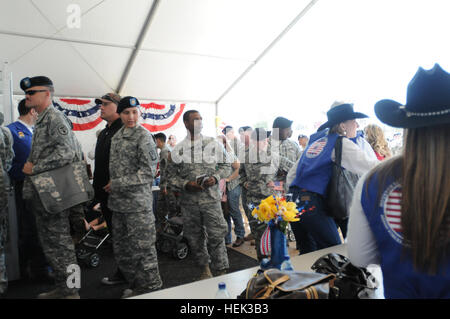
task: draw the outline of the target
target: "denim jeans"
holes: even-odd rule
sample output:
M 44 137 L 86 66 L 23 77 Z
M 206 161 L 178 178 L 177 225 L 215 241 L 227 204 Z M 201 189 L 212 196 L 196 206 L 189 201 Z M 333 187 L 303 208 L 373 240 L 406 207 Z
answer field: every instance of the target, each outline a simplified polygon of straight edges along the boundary
M 231 220 L 232 218 L 235 226 L 234 231 L 237 237 L 244 238 L 245 234 L 245 230 L 242 215 L 239 206 L 239 201 L 241 193 L 241 186 L 238 185 L 233 189 L 229 191 L 227 189 L 227 196 L 229 211 L 228 217 L 226 218 L 228 226 L 228 232 L 225 238 L 225 242 L 228 244 L 232 242 L 232 232 L 231 234 L 232 227 Z
M 302 191 L 296 187 L 292 187 L 288 190 L 292 195 L 292 201 L 296 202 L 298 211 L 305 210 L 305 211 L 300 217 L 300 221 L 291 223 L 291 227 L 294 233 L 301 254 L 304 254 L 336 245 L 342 244 L 335 221 L 327 215 L 326 208 L 323 197 L 319 194 L 306 191 Z

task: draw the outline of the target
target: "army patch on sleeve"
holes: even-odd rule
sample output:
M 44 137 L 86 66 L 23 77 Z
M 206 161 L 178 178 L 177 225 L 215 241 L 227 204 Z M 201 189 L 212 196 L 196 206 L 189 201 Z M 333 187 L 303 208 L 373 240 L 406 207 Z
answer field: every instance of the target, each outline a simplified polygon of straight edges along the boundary
M 158 156 L 157 152 L 153 150 L 150 151 L 150 156 L 153 161 L 157 160 Z
M 66 135 L 68 134 L 68 130 L 66 126 L 62 125 L 58 127 L 58 133 L 61 135 Z

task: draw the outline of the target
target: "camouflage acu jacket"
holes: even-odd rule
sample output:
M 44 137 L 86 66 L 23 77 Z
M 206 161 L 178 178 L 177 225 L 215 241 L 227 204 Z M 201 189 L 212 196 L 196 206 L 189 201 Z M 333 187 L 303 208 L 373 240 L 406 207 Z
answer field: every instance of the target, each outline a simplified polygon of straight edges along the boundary
M 295 165 L 296 161 L 300 158 L 301 154 L 300 147 L 296 143 L 292 141 L 287 139 L 282 141 L 274 139 L 273 140 L 272 135 L 269 139 L 268 151 L 273 153 L 278 152 L 278 156 L 280 157 L 280 164 L 278 168 L 279 170 L 275 180 L 286 181 L 287 174 L 291 168 Z
M 50 212 L 49 207 L 52 206 L 51 213 L 60 211 L 59 205 L 53 206 L 50 201 L 45 200 L 46 196 L 50 196 L 58 202 L 64 198 L 68 198 L 66 193 L 70 192 L 70 188 L 66 189 L 62 188 L 53 178 L 52 172 L 69 164 L 81 161 L 83 157 L 80 144 L 72 130 L 72 124 L 64 114 L 50 105 L 38 116 L 33 133 L 32 145 L 28 161 L 33 164 L 32 175 L 26 177 L 24 182 L 23 193 L 24 199 L 31 199 L 33 190 L 37 191 L 46 210 Z M 78 172 L 69 170 L 71 175 L 67 178 L 73 178 L 77 181 L 82 176 L 74 175 Z M 65 193 L 64 197 L 61 193 Z
M 273 153 L 271 157 L 265 152 L 257 152 L 255 148 L 252 145 L 248 150 L 249 155 L 247 161 L 244 163 L 245 179 L 247 186 L 247 199 L 248 203 L 259 204 L 261 200 L 273 194 L 272 189 L 267 186 L 268 183 L 274 180 L 279 164 L 279 158 Z
M 168 159 L 170 151 L 168 147 L 164 146 L 165 147 L 161 149 L 160 155 L 160 159 L 159 163 L 160 163 L 159 167 L 160 171 L 160 188 L 167 187 L 167 173 Z
M 70 122 L 64 114 L 50 105 L 39 115 L 34 128 L 31 151 L 28 159 L 33 165 L 32 175 L 62 167 L 68 164 L 82 159 L 82 154 L 80 145 L 73 132 L 72 127 Z
M 113 212 L 129 213 L 136 212 L 151 211 L 153 202 L 152 191 L 152 185 L 154 177 L 156 173 L 156 166 L 159 159 L 156 148 L 156 145 L 149 131 L 139 125 L 133 128 L 122 127 L 113 137 L 111 141 L 110 160 L 109 168 L 111 183 L 111 191 L 108 201 L 108 206 Z
M 5 127 L 0 127 L 0 135 L 2 135 L 2 137 L 0 141 L 0 159 L 2 162 L 4 171 L 8 171 L 11 167 L 14 156 L 13 144 L 14 142 L 13 137 L 9 129 Z
M 6 207 L 7 203 L 7 194 L 6 175 L 6 171 L 4 168 L 4 161 L 0 159 L 0 220 L 2 217 L 3 212 L 7 212 L 3 209 Z M 0 132 L 0 153 L 3 153 L 5 146 L 4 136 L 1 130 Z
M 228 177 L 231 173 L 231 159 L 229 159 L 223 146 L 214 138 L 201 135 L 193 141 L 187 137 L 173 148 L 171 155 L 171 160 L 168 167 L 168 176 L 169 185 L 176 191 L 181 192 L 180 203 L 200 205 L 204 203 L 208 203 L 220 201 L 221 197 L 218 185 L 219 180 Z M 213 176 L 217 182 L 216 184 L 200 192 L 190 192 L 185 189 L 186 184 L 192 181 L 196 181 L 197 177 L 202 176 Z

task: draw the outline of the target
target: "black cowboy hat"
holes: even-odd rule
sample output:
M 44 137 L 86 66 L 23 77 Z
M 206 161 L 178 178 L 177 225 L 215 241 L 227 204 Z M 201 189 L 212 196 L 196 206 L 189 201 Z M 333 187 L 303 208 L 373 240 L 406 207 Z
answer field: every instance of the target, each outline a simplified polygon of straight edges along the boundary
M 437 64 L 430 70 L 425 70 L 420 67 L 408 85 L 407 90 L 407 96 L 405 105 L 392 100 L 384 99 L 377 102 L 374 107 L 376 115 L 380 121 L 393 127 L 406 128 L 415 128 L 450 123 L 450 74 L 445 71 Z
M 353 104 L 347 103 L 343 103 L 333 107 L 327 112 L 328 121 L 320 126 L 317 131 L 320 131 L 326 128 L 330 128 L 339 123 L 354 119 L 361 118 L 367 118 L 368 116 L 362 113 L 354 112 L 353 108 Z

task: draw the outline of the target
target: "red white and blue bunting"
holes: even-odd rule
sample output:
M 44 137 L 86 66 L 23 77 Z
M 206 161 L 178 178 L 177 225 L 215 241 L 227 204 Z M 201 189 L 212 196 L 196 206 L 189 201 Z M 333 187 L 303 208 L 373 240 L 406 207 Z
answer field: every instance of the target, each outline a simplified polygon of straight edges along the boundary
M 143 120 L 142 125 L 146 128 L 151 132 L 158 132 L 166 130 L 172 127 L 178 120 L 183 113 L 184 107 L 185 109 L 185 104 L 172 103 L 170 104 L 143 103 L 142 103 L 141 101 L 141 116 Z
M 96 126 L 103 121 L 100 117 L 100 110 L 98 105 L 95 105 L 94 99 L 78 99 L 60 98 L 54 100 L 54 104 L 56 108 L 62 112 L 69 118 L 72 123 L 74 131 L 83 131 L 92 129 Z
M 74 131 L 84 131 L 92 129 L 102 122 L 99 105 L 95 105 L 95 99 L 60 98 L 55 98 L 55 107 L 67 115 L 72 122 Z M 141 102 L 141 124 L 151 132 L 160 132 L 168 129 L 175 125 L 183 112 L 186 104 L 180 103 L 157 104 L 152 102 L 146 103 Z

